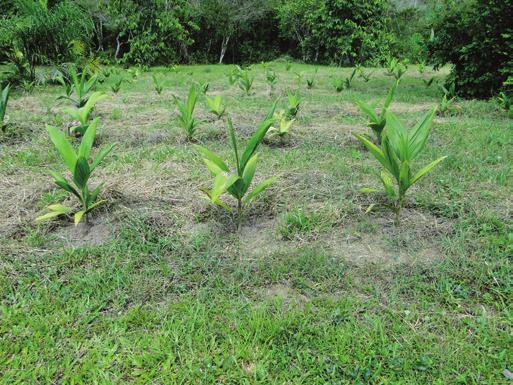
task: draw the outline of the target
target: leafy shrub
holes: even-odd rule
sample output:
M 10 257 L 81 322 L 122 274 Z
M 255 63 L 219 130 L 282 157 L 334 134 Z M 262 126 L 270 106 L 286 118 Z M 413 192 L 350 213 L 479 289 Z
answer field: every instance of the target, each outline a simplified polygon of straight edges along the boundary
M 437 159 L 427 165 L 414 174 L 411 168 L 412 163 L 418 156 L 424 147 L 429 135 L 436 108 L 429 112 L 409 131 L 403 125 L 392 113 L 387 113 L 386 120 L 386 125 L 383 131 L 381 147 L 375 145 L 365 137 L 361 135 L 355 135 L 358 140 L 367 147 L 370 152 L 379 162 L 385 168 L 379 175 L 387 196 L 393 203 L 389 206 L 395 213 L 396 215 L 395 223 L 399 225 L 400 217 L 400 210 L 404 205 L 405 195 L 408 189 L 422 178 L 429 171 L 445 158 L 445 156 Z M 379 192 L 378 190 L 366 188 L 361 190 L 363 192 Z M 395 189 L 392 177 L 395 181 Z
M 278 18 L 282 34 L 287 37 L 297 45 L 302 60 L 306 62 L 314 62 L 333 63 L 341 65 L 350 65 L 358 62 L 379 64 L 389 53 L 392 36 L 387 32 L 388 26 L 388 0 L 370 0 L 366 1 L 352 0 L 287 0 L 278 6 Z
M 434 37 L 430 45 L 431 60 L 438 66 L 449 63 L 454 64 L 448 82 L 454 82 L 458 96 L 469 98 L 488 98 L 499 93 L 504 80 L 513 75 L 513 8 L 511 1 L 499 0 L 467 0 L 459 2 L 447 2 L 446 6 L 439 12 L 439 16 L 434 23 Z
M 88 127 L 77 151 L 73 147 L 64 134 L 58 129 L 49 125 L 47 128 L 50 138 L 72 176 L 71 182 L 66 179 L 63 175 L 55 171 L 50 171 L 55 183 L 61 188 L 78 198 L 81 205 L 81 209 L 74 213 L 74 221 L 76 226 L 83 219 L 87 220 L 88 213 L 106 201 L 104 200 L 98 200 L 98 196 L 102 189 L 103 183 L 93 189 L 90 189 L 88 182 L 92 173 L 101 162 L 113 149 L 114 145 L 105 148 L 98 153 L 92 162 L 89 161 L 91 149 L 96 137 L 96 131 L 98 118 L 91 122 L 90 126 Z M 61 215 L 65 215 L 73 212 L 72 208 L 59 204 L 48 206 L 49 213 L 39 217 L 35 220 L 41 221 L 51 219 Z

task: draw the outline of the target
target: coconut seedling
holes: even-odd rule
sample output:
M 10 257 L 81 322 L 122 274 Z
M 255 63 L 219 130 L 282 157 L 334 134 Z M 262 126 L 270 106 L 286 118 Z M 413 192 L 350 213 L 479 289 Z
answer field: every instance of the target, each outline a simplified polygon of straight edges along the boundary
M 207 106 L 211 113 L 212 113 L 219 119 L 221 119 L 224 115 L 226 111 L 226 107 L 221 96 L 219 94 L 217 97 L 211 98 L 205 95 L 205 99 Z
M 337 93 L 339 93 L 343 91 L 345 87 L 345 80 L 340 78 L 336 78 L 334 82 L 334 86 Z
M 202 94 L 206 94 L 208 90 L 210 85 L 209 82 L 195 82 L 195 84 L 197 88 Z
M 372 73 L 370 72 L 366 72 L 364 67 L 362 65 L 358 64 L 356 67 L 358 75 L 359 78 L 363 79 L 366 83 L 370 80 Z
M 423 82 L 426 87 L 427 88 L 428 88 L 432 85 L 435 80 L 435 77 L 430 77 L 429 79 L 425 79 L 423 78 L 422 80 Z
M 266 81 L 269 86 L 269 95 L 273 95 L 272 94 L 274 90 L 274 86 L 276 85 L 277 81 L 277 76 L 275 72 L 271 69 L 267 69 L 266 72 Z
M 400 212 L 405 203 L 405 197 L 407 190 L 417 182 L 446 157 L 445 156 L 438 158 L 416 172 L 412 171 L 412 164 L 425 146 L 432 124 L 436 109 L 432 109 L 409 131 L 396 116 L 388 112 L 386 118 L 386 125 L 383 131 L 381 146 L 377 146 L 364 136 L 355 134 L 356 138 L 362 143 L 383 167 L 379 177 L 383 185 L 385 193 L 391 202 L 387 207 L 391 208 L 395 214 L 395 224 L 400 224 Z M 376 189 L 364 188 L 360 192 L 381 192 Z
M 288 103 L 287 108 L 287 116 L 291 119 L 295 118 L 299 112 L 301 103 L 301 97 L 299 93 L 300 92 L 295 92 L 289 91 L 287 94 L 287 99 Z
M 368 119 L 368 124 L 374 133 L 377 145 L 381 143 L 382 132 L 386 124 L 386 118 L 388 109 L 392 101 L 396 91 L 399 82 L 396 79 L 389 90 L 383 106 L 379 115 L 375 113 L 375 108 L 366 103 L 361 100 L 355 100 L 355 103 L 361 111 Z
M 106 95 L 100 92 L 94 92 L 89 98 L 87 102 L 83 107 L 79 108 L 65 108 L 64 111 L 71 116 L 73 120 L 78 122 L 78 125 L 72 126 L 68 129 L 68 134 L 71 136 L 83 136 L 87 130 L 89 126 L 90 115 L 94 108 L 97 102 L 101 100 L 106 98 Z
M 357 72 L 357 68 L 354 68 L 349 77 L 345 78 L 343 83 L 345 89 L 350 89 L 352 86 L 352 82 Z
M 245 91 L 246 95 L 249 95 L 253 84 L 254 78 L 247 69 L 241 70 L 241 71 L 239 75 L 238 82 L 239 87 L 241 90 Z
M 242 154 L 239 151 L 235 131 L 231 119 L 228 120 L 228 131 L 234 156 L 235 163 L 235 167 L 230 168 L 223 159 L 205 147 L 197 145 L 196 147 L 203 157 L 204 162 L 214 178 L 212 188 L 202 190 L 207 196 L 210 201 L 231 212 L 233 211 L 230 205 L 221 200 L 220 196 L 226 192 L 236 199 L 237 203 L 237 228 L 239 228 L 241 223 L 244 208 L 254 199 L 258 196 L 276 180 L 276 177 L 269 178 L 259 183 L 250 191 L 251 186 L 256 170 L 258 155 L 256 151 L 271 126 L 273 120 L 272 118 L 276 105 L 276 101 L 265 119 L 259 124 L 256 130 L 249 140 Z
M 90 93 L 96 84 L 97 80 L 97 76 L 94 75 L 89 77 L 86 71 L 84 71 L 79 75 L 75 69 L 71 67 L 70 72 L 71 87 L 72 91 L 69 95 L 64 95 L 59 97 L 58 99 L 65 99 L 69 100 L 78 108 L 83 107 L 87 103 Z M 73 93 L 76 97 L 72 97 Z
M 504 111 L 509 112 L 511 108 L 513 105 L 513 95 L 506 93 L 508 92 L 502 91 L 497 98 L 499 105 Z M 0 113 L 1 114 L 1 110 Z M 1 119 L 1 115 L 0 116 Z
M 53 78 L 53 80 L 59 83 L 62 87 L 66 96 L 69 97 L 72 95 L 73 91 L 73 85 L 70 80 L 66 78 L 61 74 L 59 74 Z
M 163 82 L 154 74 L 152 74 L 152 78 L 155 90 L 159 96 L 162 92 L 164 87 L 163 86 Z
M 121 76 L 117 76 L 119 77 L 115 78 L 113 84 L 111 84 L 111 89 L 114 94 L 117 94 L 120 90 L 122 84 L 124 80 Z
M 174 95 L 174 99 L 179 111 L 178 117 L 178 121 L 181 127 L 184 131 L 186 135 L 187 141 L 193 141 L 195 136 L 196 128 L 199 123 L 199 121 L 194 118 L 194 112 L 196 104 L 198 97 L 198 91 L 195 84 L 191 84 L 187 98 L 184 102 L 175 96 Z
M 456 106 L 454 105 L 455 97 L 449 98 L 445 93 L 440 100 L 439 104 L 438 105 L 438 114 L 443 117 L 443 116 L 456 110 Z
M 47 130 L 51 140 L 55 146 L 66 167 L 71 174 L 71 181 L 57 171 L 49 171 L 56 185 L 74 196 L 79 200 L 81 207 L 78 211 L 74 212 L 74 222 L 77 226 L 84 219 L 88 224 L 88 214 L 94 209 L 105 202 L 105 200 L 98 200 L 98 196 L 103 187 L 103 183 L 92 189 L 89 185 L 90 176 L 102 161 L 113 149 L 114 144 L 99 151 L 92 161 L 90 158 L 92 146 L 95 140 L 97 126 L 99 118 L 95 118 L 91 123 L 87 129 L 77 150 L 75 150 L 64 134 L 57 128 L 51 126 L 47 126 Z M 73 213 L 73 208 L 65 206 L 61 204 L 48 205 L 48 213 L 37 218 L 37 222 L 51 219 L 63 215 L 67 215 Z
M 269 138 L 278 137 L 282 145 L 285 137 L 289 135 L 290 129 L 295 120 L 296 119 L 288 119 L 286 112 L 282 110 L 279 113 L 275 114 L 272 125 L 268 131 Z
M 6 120 L 6 114 L 7 106 L 10 94 L 10 86 L 9 84 L 2 89 L 0 87 L 0 127 L 1 131 L 5 131 L 7 125 Z
M 419 74 L 423 74 L 425 70 L 425 62 L 421 60 L 417 65 L 417 69 L 419 73 Z

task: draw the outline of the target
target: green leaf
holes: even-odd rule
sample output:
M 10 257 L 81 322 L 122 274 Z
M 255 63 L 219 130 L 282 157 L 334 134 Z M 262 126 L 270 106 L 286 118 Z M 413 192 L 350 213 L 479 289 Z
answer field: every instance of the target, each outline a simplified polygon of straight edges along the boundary
M 363 136 L 362 135 L 354 134 L 354 135 L 371 153 L 384 167 L 388 167 L 388 163 L 382 150 L 373 143 Z
M 379 120 L 373 108 L 369 105 L 362 101 L 356 99 L 355 103 L 359 108 L 369 119 L 371 121 L 376 124 Z
M 409 145 L 411 153 L 411 159 L 415 159 L 423 148 L 424 147 L 430 132 L 435 113 L 436 113 L 436 108 L 433 108 L 432 110 L 425 114 L 423 118 L 415 125 L 411 132 L 409 136 Z
M 53 176 L 55 180 L 54 181 L 57 185 L 66 191 L 67 191 L 73 194 L 78 197 L 80 201 L 81 200 L 81 196 L 80 195 L 62 175 L 56 172 L 50 170 L 49 173 Z
M 76 227 L 79 224 L 83 217 L 87 213 L 83 210 L 79 210 L 81 211 L 76 212 L 74 216 L 74 223 Z
M 75 182 L 80 189 L 84 189 L 87 185 L 87 182 L 89 178 L 90 174 L 90 169 L 89 165 L 87 161 L 84 157 L 79 157 L 77 160 L 75 170 L 73 174 L 73 178 Z
M 385 191 L 387 195 L 390 199 L 394 199 L 396 195 L 394 188 L 392 179 L 391 179 L 389 174 L 386 172 L 382 171 L 379 176 L 383 184 Z
M 246 197 L 244 200 L 244 203 L 247 204 L 271 185 L 277 178 L 278 177 L 273 177 L 263 181 L 257 185 L 255 187 Z
M 357 191 L 364 193 L 379 193 L 380 191 L 380 190 L 372 188 L 361 188 Z
M 242 179 L 243 183 L 243 187 L 241 193 L 242 196 L 247 192 L 250 186 L 254 176 L 256 169 L 256 163 L 258 158 L 258 154 L 255 154 L 250 158 L 246 164 L 246 166 L 244 169 Z
M 85 214 L 89 213 L 91 211 L 95 208 L 107 202 L 106 200 L 102 200 L 98 201 L 89 206 L 85 212 Z
M 384 117 L 392 101 L 396 91 L 399 82 L 397 79 L 393 84 L 389 90 L 385 101 L 383 107 L 381 114 L 381 117 Z
M 71 210 L 72 209 L 61 204 L 52 204 L 47 207 L 47 209 L 52 211 L 48 213 L 43 215 L 36 218 L 36 221 L 43 221 L 54 218 L 61 215 L 68 214 Z
M 116 145 L 117 144 L 112 144 L 111 146 L 103 148 L 97 155 L 93 161 L 90 167 L 90 172 L 92 173 L 93 171 L 99 164 L 112 150 Z
M 47 126 L 47 130 L 49 134 L 51 140 L 55 146 L 68 169 L 72 174 L 75 169 L 75 165 L 77 161 L 77 156 L 72 146 L 68 141 L 64 134 L 58 129 L 52 126 Z
M 82 138 L 78 151 L 78 156 L 87 159 L 89 158 L 90 152 L 96 137 L 96 131 L 99 118 L 95 118 L 91 123 L 86 130 L 84 135 Z
M 206 148 L 202 146 L 198 145 L 194 145 L 195 148 L 200 152 L 201 152 L 204 157 L 210 161 L 216 164 L 219 168 L 225 172 L 229 172 L 229 168 L 228 167 L 222 159 L 217 155 Z
M 446 158 L 447 158 L 447 156 L 443 156 L 443 157 L 436 159 L 420 170 L 414 175 L 411 181 L 412 186 L 415 183 L 440 162 Z
M 232 175 L 228 176 L 224 174 L 218 174 L 214 179 L 212 190 L 210 194 L 212 202 L 213 202 L 222 194 L 232 185 L 239 179 L 238 175 Z
M 219 175 L 217 174 L 223 174 L 227 172 L 225 171 L 219 167 L 216 163 L 213 162 L 208 159 L 204 158 L 203 160 L 210 172 L 215 176 Z
M 245 167 L 246 163 L 256 150 L 258 146 L 262 141 L 273 122 L 273 117 L 279 98 L 277 98 L 268 112 L 265 118 L 265 120 L 260 123 L 255 132 L 251 137 L 241 158 L 240 163 L 240 167 L 242 171 Z
M 228 124 L 230 139 L 231 139 L 232 147 L 234 152 L 238 175 L 241 176 L 244 169 L 244 165 L 240 164 L 239 160 L 239 156 L 237 143 L 235 135 L 235 130 L 230 117 L 228 120 Z

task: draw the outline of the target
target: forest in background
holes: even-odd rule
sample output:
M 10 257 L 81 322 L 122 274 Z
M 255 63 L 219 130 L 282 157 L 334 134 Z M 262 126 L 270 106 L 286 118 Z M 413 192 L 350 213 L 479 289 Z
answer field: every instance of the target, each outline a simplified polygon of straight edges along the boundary
M 178 63 L 254 63 L 284 57 L 301 62 L 342 66 L 380 66 L 394 57 L 410 63 L 424 62 L 438 66 L 451 63 L 455 69 L 450 81 L 458 83 L 461 97 L 488 97 L 497 93 L 512 72 L 513 42 L 513 4 L 511 0 L 417 0 L 256 0 L 75 0 L 5 0 L 0 29 L 0 60 L 27 67 L 26 73 L 33 78 L 35 65 L 53 65 L 67 62 L 84 63 L 97 61 L 127 65 L 164 65 Z M 483 86 L 481 91 L 475 89 L 476 83 Z

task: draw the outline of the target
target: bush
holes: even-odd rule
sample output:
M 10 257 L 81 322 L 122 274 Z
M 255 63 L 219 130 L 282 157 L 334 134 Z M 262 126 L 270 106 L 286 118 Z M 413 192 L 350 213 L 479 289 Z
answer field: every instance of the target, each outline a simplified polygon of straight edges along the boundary
M 281 5 L 278 12 L 281 32 L 296 43 L 300 50 L 303 61 L 331 63 L 342 65 L 358 63 L 371 63 L 376 64 L 383 61 L 388 54 L 392 36 L 387 32 L 388 22 L 388 2 L 384 0 L 370 0 L 366 1 L 350 0 L 288 0 Z
M 434 23 L 435 36 L 430 46 L 431 59 L 438 66 L 450 63 L 454 65 L 448 82 L 454 82 L 457 95 L 467 98 L 488 98 L 498 93 L 504 81 L 513 74 L 513 0 L 465 0 L 464 2 L 454 3 L 444 8 Z

